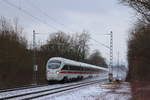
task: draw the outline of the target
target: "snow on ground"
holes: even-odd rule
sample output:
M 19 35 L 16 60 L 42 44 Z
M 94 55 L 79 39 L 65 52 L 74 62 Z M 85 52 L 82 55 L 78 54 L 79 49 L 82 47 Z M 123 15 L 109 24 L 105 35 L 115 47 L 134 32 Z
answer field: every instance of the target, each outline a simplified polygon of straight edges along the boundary
M 107 73 L 103 73 L 99 75 L 101 76 L 99 77 L 91 78 L 82 80 L 77 82 L 69 83 L 62 84 L 60 83 L 61 84 L 57 83 L 59 84 L 54 84 L 46 86 L 33 88 L 26 89 L 20 90 L 11 91 L 7 92 L 0 93 L 0 99 L 3 98 L 11 96 L 18 95 L 22 94 L 35 92 L 40 91 L 47 89 L 57 88 L 58 87 L 65 86 L 78 83 L 83 82 L 91 81 L 94 80 L 103 79 L 107 78 Z
M 101 82 L 101 83 L 93 85 L 88 86 L 81 88 L 76 89 L 61 93 L 52 95 L 51 96 L 47 96 L 36 99 L 34 100 L 127 100 L 131 97 L 130 94 L 130 88 L 128 83 L 124 83 L 120 85 L 117 85 L 105 84 Z M 55 84 L 47 86 L 34 88 L 20 90 L 8 92 L 0 93 L 0 98 L 16 95 L 21 94 L 33 92 L 42 90 L 49 89 L 62 86 L 84 82 L 90 81 L 92 80 L 103 79 L 108 77 L 108 73 L 102 73 L 104 74 L 100 74 L 100 76 L 95 78 L 87 79 L 77 82 L 61 84 Z M 119 71 L 118 76 L 121 76 L 122 80 L 126 76 L 125 73 Z M 116 74 L 118 73 L 114 72 L 114 76 L 118 75 Z
M 130 87 L 129 83 L 125 82 L 124 82 L 120 84 L 112 84 L 104 83 L 106 84 L 102 83 L 96 84 L 84 87 L 83 87 L 79 89 L 72 90 L 57 94 L 49 96 L 47 96 L 35 99 L 33 100 L 129 100 L 131 98 L 130 91 Z

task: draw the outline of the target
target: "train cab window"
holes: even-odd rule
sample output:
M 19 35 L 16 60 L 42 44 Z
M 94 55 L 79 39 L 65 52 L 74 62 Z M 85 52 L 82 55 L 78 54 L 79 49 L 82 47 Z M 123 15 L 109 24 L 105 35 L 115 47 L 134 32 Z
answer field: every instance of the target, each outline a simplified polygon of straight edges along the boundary
M 50 61 L 48 64 L 48 68 L 51 69 L 58 69 L 60 67 L 61 63 L 60 61 Z

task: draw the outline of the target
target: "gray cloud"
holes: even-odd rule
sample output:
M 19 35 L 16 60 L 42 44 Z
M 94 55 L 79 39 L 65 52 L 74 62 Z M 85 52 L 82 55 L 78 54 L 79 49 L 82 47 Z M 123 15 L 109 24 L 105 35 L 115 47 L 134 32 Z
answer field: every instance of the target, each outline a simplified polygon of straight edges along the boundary
M 134 12 L 130 9 L 119 4 L 118 0 L 7 0 L 10 2 L 16 5 L 22 9 L 24 9 L 33 15 L 37 17 L 42 21 L 40 22 L 18 10 L 18 9 L 12 7 L 8 5 L 1 0 L 0 3 L 0 15 L 5 17 L 10 18 L 18 17 L 25 30 L 26 36 L 29 40 L 30 41 L 32 41 L 32 31 L 34 28 L 37 32 L 41 33 L 45 33 L 54 32 L 58 30 L 61 30 L 67 32 L 81 32 L 83 29 L 88 30 L 92 37 L 97 40 L 107 45 L 109 45 L 109 37 L 103 36 L 101 36 L 101 34 L 105 34 L 110 32 L 111 31 L 115 32 L 114 33 L 114 55 L 119 50 L 123 60 L 126 61 L 127 43 L 126 44 L 128 34 L 128 30 L 131 25 L 135 20 L 133 20 L 133 16 Z M 102 53 L 108 60 L 108 53 L 105 47 L 99 45 L 93 41 L 89 43 L 94 45 L 90 45 L 92 50 L 97 49 L 99 49 Z M 42 36 L 42 35 L 38 36 L 39 41 L 40 40 L 45 41 L 48 36 L 48 34 L 47 34 Z M 42 11 L 48 14 L 48 16 L 46 16 L 40 11 Z M 50 25 L 49 26 L 42 23 L 43 22 L 45 22 Z M 47 17 L 50 16 L 50 18 Z

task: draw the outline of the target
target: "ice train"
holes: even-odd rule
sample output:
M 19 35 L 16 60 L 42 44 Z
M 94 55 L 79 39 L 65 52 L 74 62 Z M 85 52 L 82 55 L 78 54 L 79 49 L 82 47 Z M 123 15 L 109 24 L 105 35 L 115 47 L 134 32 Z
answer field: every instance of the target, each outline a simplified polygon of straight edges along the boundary
M 93 77 L 97 76 L 101 73 L 106 72 L 108 72 L 108 69 L 106 68 L 101 67 L 92 65 L 91 64 L 87 64 L 85 63 L 79 62 L 72 60 L 67 59 L 60 57 L 53 57 L 49 59 L 46 65 L 46 77 L 47 81 L 54 81 L 52 80 L 60 81 L 64 80 L 64 81 L 68 80 L 77 79 L 81 79 L 89 77 Z

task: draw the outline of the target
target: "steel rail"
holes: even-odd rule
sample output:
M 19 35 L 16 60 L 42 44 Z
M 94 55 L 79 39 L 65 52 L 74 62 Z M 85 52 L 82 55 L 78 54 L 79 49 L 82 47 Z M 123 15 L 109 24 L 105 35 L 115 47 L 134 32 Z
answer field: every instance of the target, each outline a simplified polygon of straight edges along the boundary
M 0 89 L 0 93 L 4 92 L 8 92 L 17 90 L 21 90 L 26 89 L 39 87 L 48 86 L 47 84 L 43 85 L 34 85 L 21 87 L 13 88 L 4 89 Z
M 53 92 L 42 94 L 36 96 L 30 97 L 23 99 L 21 100 L 29 100 L 34 99 L 45 96 L 54 94 L 66 91 L 78 88 L 86 86 L 93 84 L 95 84 L 103 81 L 105 80 L 97 80 L 95 81 L 82 84 L 80 84 L 70 87 L 58 90 L 57 90 Z
M 1 98 L 0 99 L 13 99 L 17 98 L 31 95 L 36 95 L 34 96 L 28 97 L 23 100 L 27 100 L 40 97 L 52 94 L 65 91 L 66 89 L 66 91 L 69 90 L 80 87 L 84 86 L 89 84 L 89 85 L 94 83 L 97 82 L 101 82 L 107 79 L 102 79 L 100 80 L 90 81 L 85 83 L 85 82 L 74 84 L 62 86 L 54 88 L 42 90 L 29 93 L 26 93 L 12 96 Z M 44 93 L 45 92 L 52 92 L 50 93 L 41 94 L 38 93 Z M 39 95 L 37 95 L 35 94 L 40 94 Z M 50 91 L 55 91 L 53 92 Z

